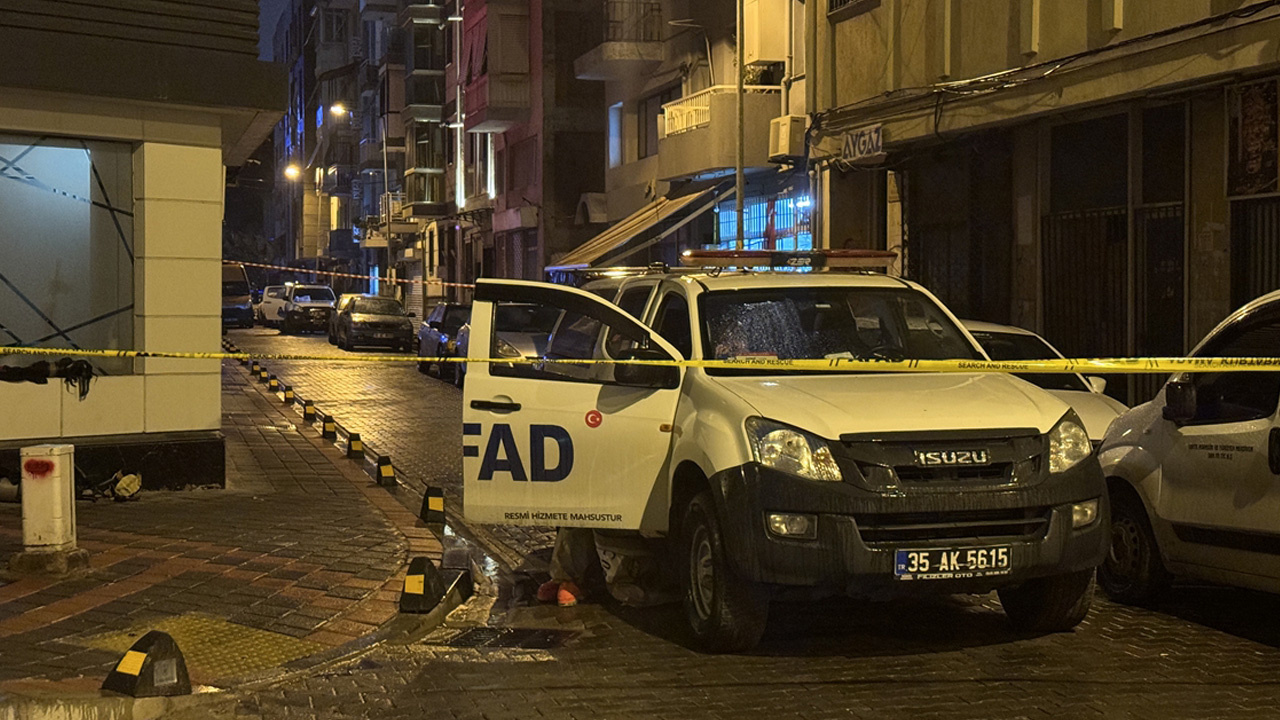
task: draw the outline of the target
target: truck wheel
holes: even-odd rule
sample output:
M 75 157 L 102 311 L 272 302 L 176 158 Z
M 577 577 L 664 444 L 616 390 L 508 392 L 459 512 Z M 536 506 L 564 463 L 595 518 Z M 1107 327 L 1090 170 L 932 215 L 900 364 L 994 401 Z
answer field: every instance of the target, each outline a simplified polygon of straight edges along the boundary
M 1122 603 L 1139 605 L 1152 602 L 1169 583 L 1170 577 L 1163 564 L 1150 522 L 1140 500 L 1129 493 L 1111 495 L 1111 545 L 1108 554 L 1098 572 L 1098 582 L 1112 599 Z
M 715 652 L 730 652 L 750 649 L 758 643 L 764 631 L 767 619 L 769 602 L 765 589 L 755 583 L 735 577 L 729 566 L 713 498 L 708 491 L 695 496 L 687 507 L 682 525 L 686 564 L 684 602 L 687 617 L 698 643 L 707 650 Z
M 1065 574 L 1033 579 L 1016 586 L 999 590 L 998 595 L 1007 616 L 1017 630 L 1029 632 L 1057 632 L 1069 630 L 1079 624 L 1086 616 L 1090 608 L 1095 585 L 1094 569 Z

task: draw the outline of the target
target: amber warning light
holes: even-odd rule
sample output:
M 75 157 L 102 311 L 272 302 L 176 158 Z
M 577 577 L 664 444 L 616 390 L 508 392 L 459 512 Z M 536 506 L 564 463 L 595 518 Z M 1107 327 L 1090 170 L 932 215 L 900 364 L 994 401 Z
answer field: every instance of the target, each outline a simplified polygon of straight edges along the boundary
M 887 269 L 897 260 L 897 253 L 892 251 L 847 249 L 843 250 L 832 250 L 816 251 L 727 250 L 687 250 L 680 256 L 684 265 L 702 267 L 754 267 L 828 269 L 846 268 L 855 269 Z

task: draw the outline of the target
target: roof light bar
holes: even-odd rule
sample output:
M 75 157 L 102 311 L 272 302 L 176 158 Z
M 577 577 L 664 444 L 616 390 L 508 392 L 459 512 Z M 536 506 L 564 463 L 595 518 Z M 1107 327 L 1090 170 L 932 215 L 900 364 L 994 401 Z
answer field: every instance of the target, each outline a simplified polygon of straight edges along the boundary
M 826 268 L 852 268 L 861 269 L 888 268 L 897 258 L 897 252 L 876 250 L 843 250 L 834 249 L 815 251 L 728 250 L 686 250 L 680 258 L 685 265 L 703 267 L 750 267 L 803 268 L 819 269 Z

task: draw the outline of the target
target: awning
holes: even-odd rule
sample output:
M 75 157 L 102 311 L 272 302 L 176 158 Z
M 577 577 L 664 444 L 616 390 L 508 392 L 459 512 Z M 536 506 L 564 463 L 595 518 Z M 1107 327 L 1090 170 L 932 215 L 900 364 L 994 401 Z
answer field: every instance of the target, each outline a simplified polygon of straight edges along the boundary
M 678 228 L 710 209 L 725 196 L 732 195 L 732 189 L 717 197 L 714 188 L 674 198 L 662 197 L 644 207 L 562 257 L 556 266 L 547 267 L 546 272 L 560 272 L 585 268 L 606 256 L 621 250 L 629 242 L 647 233 L 663 223 L 680 215 L 674 224 L 644 245 L 629 249 L 624 254 L 611 256 L 610 261 L 619 260 L 665 237 Z

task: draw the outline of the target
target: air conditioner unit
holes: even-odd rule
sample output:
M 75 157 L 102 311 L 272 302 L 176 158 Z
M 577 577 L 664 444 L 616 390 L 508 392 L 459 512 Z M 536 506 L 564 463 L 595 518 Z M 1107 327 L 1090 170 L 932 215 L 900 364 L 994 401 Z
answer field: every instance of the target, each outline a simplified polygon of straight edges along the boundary
M 805 156 L 805 135 L 807 127 L 807 117 L 800 115 L 785 115 L 773 119 L 770 124 L 769 161 L 779 163 L 786 163 Z

